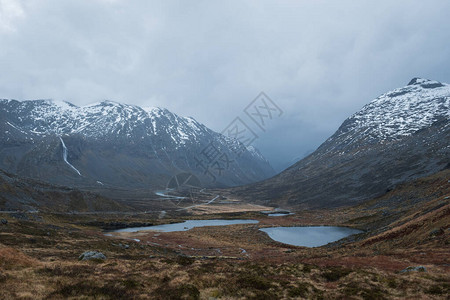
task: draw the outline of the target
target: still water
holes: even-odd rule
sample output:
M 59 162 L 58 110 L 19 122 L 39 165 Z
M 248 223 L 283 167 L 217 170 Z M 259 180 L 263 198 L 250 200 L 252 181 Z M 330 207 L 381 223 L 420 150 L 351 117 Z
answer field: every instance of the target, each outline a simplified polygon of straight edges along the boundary
M 260 222 L 256 220 L 247 220 L 243 219 L 231 220 L 224 220 L 216 219 L 214 220 L 189 220 L 181 223 L 177 223 L 160 225 L 141 227 L 126 228 L 113 231 L 116 232 L 134 232 L 147 230 L 154 231 L 163 232 L 186 231 L 191 229 L 195 227 L 216 226 L 222 226 L 238 224 L 256 224 Z
M 266 214 L 270 217 L 276 217 L 285 216 L 292 215 L 295 213 L 268 213 L 270 214 Z
M 355 234 L 361 233 L 362 231 L 345 227 L 323 226 L 311 226 L 307 227 L 278 227 L 264 228 L 259 230 L 267 233 L 273 240 L 283 243 L 297 246 L 312 247 L 319 247 L 346 237 Z

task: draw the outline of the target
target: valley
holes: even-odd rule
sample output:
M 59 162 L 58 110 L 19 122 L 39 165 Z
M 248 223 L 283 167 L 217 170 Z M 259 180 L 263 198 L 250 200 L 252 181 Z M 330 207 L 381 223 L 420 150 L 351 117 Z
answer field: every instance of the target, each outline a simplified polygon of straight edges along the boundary
M 182 211 L 168 212 L 164 219 L 140 213 L 94 214 L 41 213 L 33 214 L 22 213 L 0 214 L 8 223 L 0 226 L 0 280 L 2 284 L 1 298 L 46 299 L 73 298 L 110 298 L 201 299 L 221 298 L 228 299 L 248 298 L 261 299 L 287 298 L 330 299 L 358 299 L 411 298 L 444 299 L 449 292 L 450 262 L 448 256 L 449 243 L 450 186 L 447 182 L 450 170 L 400 186 L 381 197 L 348 208 L 298 211 L 294 214 L 278 217 L 271 217 L 259 211 L 271 208 L 246 211 L 244 203 L 236 205 L 210 204 L 208 212 Z M 359 229 L 364 232 L 318 248 L 299 247 L 275 242 L 259 229 L 276 226 L 312 226 L 316 225 L 342 226 Z M 168 232 L 126 232 L 107 234 L 113 229 L 173 223 L 198 219 L 257 220 L 256 224 L 240 224 L 225 226 L 199 227 L 184 231 Z M 78 257 L 87 250 L 102 252 L 107 258 L 79 262 Z M 408 267 L 425 267 L 423 272 L 405 271 Z M 411 198 L 411 193 L 422 200 L 418 202 Z
M 45 100 L 26 101 L 0 100 L 0 201 L 0 299 L 347 299 L 446 299 L 450 293 L 450 122 L 450 85 L 415 77 L 408 85 L 383 94 L 346 119 L 334 134 L 308 156 L 276 175 L 269 163 L 255 148 L 213 131 L 191 118 L 182 117 L 160 108 L 145 108 L 108 101 L 80 107 L 64 102 Z M 231 158 L 235 161 L 224 169 L 218 158 Z M 210 173 L 212 166 L 219 167 L 220 175 Z
M 0 300 L 285 300 L 450 300 L 450 24 L 448 0 L 360 1 L 251 1 L 0 0 Z

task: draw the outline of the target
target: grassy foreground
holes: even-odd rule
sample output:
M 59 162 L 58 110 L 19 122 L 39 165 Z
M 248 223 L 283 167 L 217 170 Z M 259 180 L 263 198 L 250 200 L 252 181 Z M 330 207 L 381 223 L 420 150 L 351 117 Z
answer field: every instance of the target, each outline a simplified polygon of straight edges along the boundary
M 303 211 L 290 216 L 273 218 L 254 212 L 225 213 L 184 216 L 184 218 L 245 218 L 258 219 L 261 223 L 253 224 L 197 228 L 184 232 L 163 233 L 145 232 L 104 236 L 104 230 L 118 225 L 155 224 L 181 221 L 181 216 L 170 216 L 160 219 L 143 214 L 113 215 L 102 214 L 76 215 L 43 213 L 35 214 L 12 213 L 0 214 L 0 218 L 8 220 L 8 224 L 0 224 L 0 299 L 289 299 L 448 299 L 450 292 L 450 186 L 448 172 L 399 187 L 383 196 L 355 207 L 329 211 Z M 292 226 L 296 225 L 338 225 L 363 229 L 363 233 L 320 248 L 296 247 L 274 242 L 258 228 L 270 226 Z M 107 256 L 106 260 L 78 261 L 79 255 L 88 250 L 98 250 Z M 424 266 L 426 271 L 400 272 L 406 268 Z
M 373 299 L 404 298 L 445 299 L 449 294 L 448 234 L 440 235 L 423 244 L 413 248 L 398 247 L 396 251 L 387 244 L 362 237 L 360 241 L 342 243 L 334 246 L 315 249 L 292 247 L 274 242 L 257 230 L 256 225 L 239 225 L 223 227 L 197 228 L 188 232 L 140 235 L 140 242 L 114 237 L 104 237 L 100 228 L 84 225 L 90 223 L 92 216 L 77 220 L 69 220 L 60 216 L 46 215 L 39 220 L 9 219 L 8 224 L 1 227 L 0 238 L 0 299 L 60 299 L 64 298 L 113 299 L 149 298 L 154 299 L 268 299 L 291 298 L 326 299 Z M 99 250 L 107 256 L 106 261 L 78 261 L 78 255 L 87 250 Z M 297 218 L 284 217 L 275 221 L 266 217 L 260 217 L 262 227 L 272 223 L 298 222 Z M 403 268 L 420 264 L 427 268 L 427 272 L 413 272 L 399 273 Z

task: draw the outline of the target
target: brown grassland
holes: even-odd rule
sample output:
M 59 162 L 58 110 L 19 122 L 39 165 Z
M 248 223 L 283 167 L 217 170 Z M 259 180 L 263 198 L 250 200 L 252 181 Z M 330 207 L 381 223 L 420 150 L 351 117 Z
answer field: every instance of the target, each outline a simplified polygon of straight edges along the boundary
M 397 188 L 381 197 L 354 207 L 335 210 L 297 211 L 295 215 L 280 217 L 268 217 L 256 211 L 231 212 L 222 206 L 199 215 L 171 216 L 161 219 L 148 217 L 144 214 L 116 215 L 95 214 L 89 215 L 78 215 L 43 213 L 35 214 L 0 214 L 9 224 L 0 225 L 0 299 L 281 299 L 285 298 L 302 299 L 448 299 L 450 294 L 450 238 L 450 186 L 447 171 Z M 258 229 L 270 226 L 290 226 L 337 225 L 363 229 L 364 233 L 318 248 L 295 247 L 275 242 Z M 144 232 L 105 236 L 101 224 L 119 221 L 124 223 L 145 222 L 157 224 L 190 219 L 234 218 L 257 219 L 261 223 L 229 226 L 195 228 L 189 231 L 168 233 Z M 107 256 L 107 260 L 79 261 L 78 256 L 86 250 L 99 250 Z M 399 272 L 410 266 L 425 266 L 426 272 Z

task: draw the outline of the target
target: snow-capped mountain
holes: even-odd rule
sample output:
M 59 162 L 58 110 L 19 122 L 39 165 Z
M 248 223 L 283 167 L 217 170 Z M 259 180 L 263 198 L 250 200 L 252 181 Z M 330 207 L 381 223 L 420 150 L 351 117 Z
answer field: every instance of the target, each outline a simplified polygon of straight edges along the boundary
M 111 101 L 106 101 L 82 107 L 78 107 L 68 102 L 49 100 L 20 101 L 10 100 L 2 100 L 2 110 L 11 115 L 11 122 L 7 123 L 12 127 L 20 130 L 30 135 L 30 139 L 34 135 L 42 136 L 53 135 L 69 135 L 78 134 L 97 139 L 103 139 L 113 137 L 142 138 L 154 136 L 159 134 L 170 135 L 171 140 L 178 146 L 184 145 L 186 141 L 191 139 L 196 140 L 201 133 L 208 130 L 205 126 L 192 119 L 178 116 L 165 109 L 159 108 L 141 108 L 137 106 L 122 104 Z
M 413 78 L 407 86 L 393 90 L 380 96 L 365 106 L 359 111 L 346 120 L 339 129 L 328 141 L 331 142 L 338 138 L 340 146 L 350 146 L 363 140 L 369 143 L 375 143 L 396 140 L 409 136 L 422 129 L 430 126 L 437 121 L 450 118 L 450 85 L 425 79 L 417 78 Z
M 338 206 L 372 198 L 382 194 L 395 185 L 402 182 L 431 174 L 450 166 L 450 85 L 421 78 L 414 78 L 404 87 L 393 90 L 380 96 L 366 105 L 359 111 L 344 121 L 340 128 L 313 153 L 295 164 L 280 174 L 263 182 L 237 189 L 237 193 L 255 198 L 264 199 L 268 202 L 274 201 L 286 205 L 327 206 Z
M 164 188 L 166 183 L 174 176 L 182 172 L 190 172 L 197 176 L 205 186 L 231 186 L 258 181 L 271 176 L 274 172 L 270 165 L 258 151 L 252 148 L 248 149 L 238 141 L 224 136 L 209 129 L 192 118 L 181 117 L 163 108 L 145 108 L 108 101 L 81 107 L 65 102 L 46 100 L 19 101 L 13 100 L 0 100 L 0 168 L 20 175 L 43 180 L 53 183 L 86 187 L 114 187 L 139 189 Z

